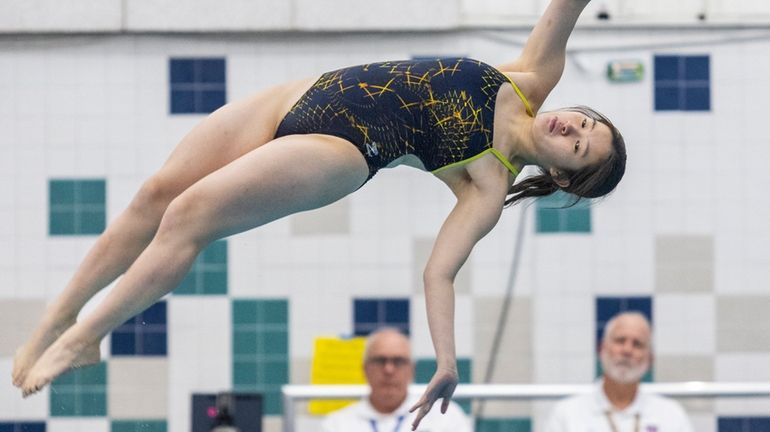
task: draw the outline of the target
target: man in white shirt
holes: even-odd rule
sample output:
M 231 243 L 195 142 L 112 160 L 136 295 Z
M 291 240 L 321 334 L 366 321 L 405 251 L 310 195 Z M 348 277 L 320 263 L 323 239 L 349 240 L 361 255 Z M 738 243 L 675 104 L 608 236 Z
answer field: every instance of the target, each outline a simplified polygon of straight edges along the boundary
M 639 385 L 642 378 L 649 368 L 652 357 L 650 323 L 643 314 L 636 312 L 625 312 L 614 317 L 606 325 L 600 349 L 600 358 L 604 372 L 603 376 L 591 393 L 567 398 L 556 405 L 547 422 L 545 432 L 692 432 L 692 427 L 686 414 L 679 404 L 670 399 L 640 391 Z
M 384 328 L 372 333 L 368 338 L 364 356 L 364 371 L 371 390 L 370 395 L 358 402 L 328 415 L 321 427 L 324 432 L 409 432 L 416 413 L 409 413 L 409 409 L 419 398 L 408 398 L 408 387 L 414 377 L 414 366 L 411 360 L 410 342 L 406 336 L 396 329 Z M 441 414 L 438 408 L 434 409 L 421 420 L 417 432 L 470 432 L 472 429 L 470 420 L 458 405 L 451 402 L 445 414 Z

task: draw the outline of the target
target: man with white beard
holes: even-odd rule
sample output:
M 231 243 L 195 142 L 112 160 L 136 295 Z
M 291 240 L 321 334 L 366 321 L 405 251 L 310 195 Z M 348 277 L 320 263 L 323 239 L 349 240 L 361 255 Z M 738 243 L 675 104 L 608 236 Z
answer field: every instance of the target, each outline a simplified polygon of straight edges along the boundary
M 639 385 L 642 378 L 649 368 L 652 357 L 650 322 L 639 312 L 624 312 L 612 318 L 606 325 L 600 349 L 600 358 L 604 373 L 592 392 L 568 398 L 558 403 L 554 408 L 546 424 L 544 432 L 692 432 L 692 427 L 686 414 L 679 404 L 670 399 L 640 391 Z

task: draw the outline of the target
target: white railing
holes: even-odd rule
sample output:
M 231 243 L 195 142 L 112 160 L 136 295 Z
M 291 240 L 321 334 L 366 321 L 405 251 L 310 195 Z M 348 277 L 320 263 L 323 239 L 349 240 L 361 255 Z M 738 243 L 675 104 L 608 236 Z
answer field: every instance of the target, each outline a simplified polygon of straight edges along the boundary
M 555 399 L 577 394 L 590 392 L 594 385 L 590 384 L 577 385 L 545 384 L 502 384 L 494 385 L 460 384 L 456 390 L 452 399 L 467 399 L 484 400 L 489 399 L 508 400 Z M 719 382 L 683 382 L 681 383 L 661 383 L 641 384 L 645 391 L 673 397 L 770 397 L 770 382 L 747 383 Z M 294 432 L 296 415 L 295 402 L 313 399 L 352 399 L 365 397 L 370 389 L 365 385 L 284 385 L 282 389 L 283 399 L 283 432 Z M 425 388 L 425 385 L 410 385 L 409 394 L 421 395 Z

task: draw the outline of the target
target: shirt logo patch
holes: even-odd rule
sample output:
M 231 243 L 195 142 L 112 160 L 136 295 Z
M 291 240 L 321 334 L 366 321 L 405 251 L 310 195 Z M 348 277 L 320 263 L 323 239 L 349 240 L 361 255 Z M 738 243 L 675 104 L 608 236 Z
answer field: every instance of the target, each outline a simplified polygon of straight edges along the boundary
M 365 148 L 366 154 L 368 157 L 372 157 L 377 156 L 379 155 L 378 146 L 377 148 L 378 144 L 377 142 L 373 142 L 369 143 L 365 143 Z

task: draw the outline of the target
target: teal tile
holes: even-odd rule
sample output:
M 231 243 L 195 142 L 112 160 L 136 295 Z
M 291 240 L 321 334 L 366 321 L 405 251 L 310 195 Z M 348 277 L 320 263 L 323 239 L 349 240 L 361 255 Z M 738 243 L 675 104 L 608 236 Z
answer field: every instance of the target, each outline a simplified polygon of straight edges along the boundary
M 99 204 L 104 205 L 106 201 L 105 196 L 106 182 L 103 180 L 83 180 L 75 182 L 76 192 L 76 198 L 80 204 Z
M 77 379 L 79 384 L 93 386 L 106 386 L 107 382 L 107 362 L 101 362 L 98 364 L 78 369 L 76 371 L 78 375 Z
M 227 240 L 221 240 L 213 243 L 204 250 L 203 253 L 204 262 L 211 264 L 227 264 Z
M 536 233 L 550 233 L 559 232 L 560 222 L 559 214 L 553 209 L 537 209 L 536 214 Z
M 77 234 L 83 234 L 87 235 L 100 234 L 104 231 L 106 224 L 105 212 L 102 210 L 81 210 L 77 215 L 76 222 L 77 220 L 77 228 L 76 230 Z
M 52 389 L 57 388 L 65 388 L 69 386 L 77 384 L 79 375 L 77 370 L 71 370 L 64 373 L 58 377 L 53 381 L 51 385 Z
M 262 300 L 260 303 L 261 307 L 257 316 L 257 322 L 263 324 L 281 324 L 286 325 L 288 322 L 288 302 L 285 300 Z
M 70 180 L 49 180 L 49 202 L 51 205 L 60 204 L 64 204 L 71 205 L 75 203 L 75 182 Z
M 415 382 L 421 384 L 427 384 L 432 378 L 436 368 L 436 362 L 434 358 L 417 359 L 415 363 Z M 470 383 L 472 378 L 472 360 L 468 358 L 458 358 L 457 363 L 459 379 L 459 383 Z
M 53 385 L 49 394 L 50 415 L 53 417 L 69 417 L 78 416 L 76 394 L 73 392 L 57 390 Z
M 249 362 L 245 361 L 236 361 L 233 365 L 233 381 L 234 385 L 243 386 L 255 385 L 258 383 L 257 376 L 257 364 L 253 361 Z
M 262 369 L 264 372 L 262 376 L 258 376 L 258 382 L 268 385 L 279 385 L 287 384 L 289 379 L 288 369 L 289 369 L 287 360 L 280 361 L 265 361 Z
M 81 416 L 98 417 L 107 415 L 107 401 L 105 392 L 90 392 L 82 394 L 79 398 L 79 405 L 78 410 Z
M 566 209 L 567 215 L 565 230 L 569 232 L 591 232 L 591 214 L 589 209 Z
M 223 295 L 227 294 L 228 276 L 226 271 L 206 271 L 203 275 L 203 293 L 210 295 Z
M 277 331 L 266 331 L 260 332 L 258 345 L 259 349 L 257 353 L 265 355 L 288 355 L 288 337 L 287 332 L 283 330 Z
M 197 294 L 196 287 L 196 281 L 197 275 L 193 272 L 188 272 L 179 285 L 173 292 L 174 295 L 192 295 Z
M 277 389 L 272 391 L 264 391 L 264 410 L 266 415 L 278 415 L 282 414 L 282 396 L 280 391 L 281 390 Z
M 245 331 L 233 330 L 233 355 L 257 355 L 257 346 L 258 338 L 255 332 L 251 331 Z
M 250 300 L 233 300 L 233 325 L 244 324 L 254 324 L 256 321 L 258 305 L 256 301 Z
M 55 210 L 51 209 L 49 213 L 49 235 L 55 236 L 56 235 L 72 235 L 76 233 L 75 222 L 75 213 L 71 210 Z
M 532 432 L 532 423 L 531 419 L 525 418 L 481 418 L 476 420 L 475 432 Z
M 112 420 L 110 432 L 167 432 L 167 421 L 151 420 L 124 421 Z

